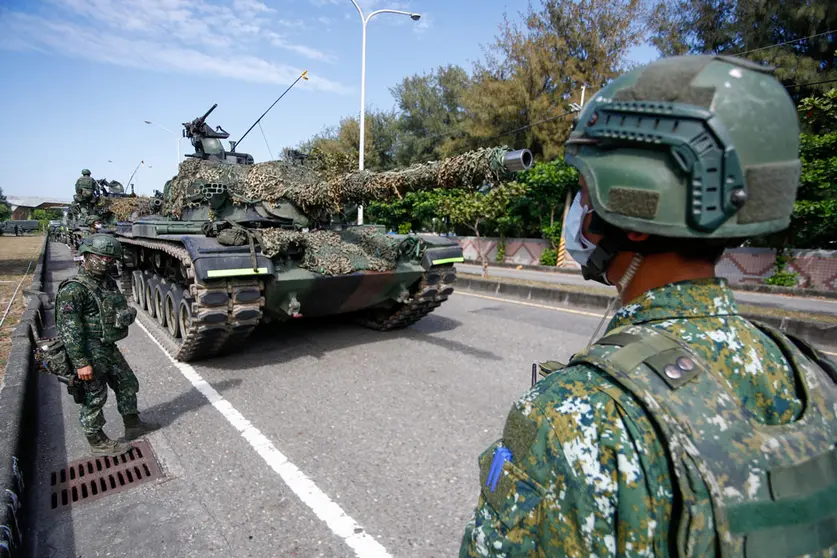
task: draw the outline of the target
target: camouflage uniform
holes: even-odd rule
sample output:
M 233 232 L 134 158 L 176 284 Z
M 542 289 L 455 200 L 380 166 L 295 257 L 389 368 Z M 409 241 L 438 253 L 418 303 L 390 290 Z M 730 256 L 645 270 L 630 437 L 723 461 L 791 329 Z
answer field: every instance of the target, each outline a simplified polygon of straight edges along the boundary
M 506 481 L 501 480 L 494 494 L 485 486 L 496 443 L 479 457 L 482 491 L 475 514 L 465 531 L 461 556 L 668 556 L 673 497 L 669 458 L 643 405 L 600 369 L 588 364 L 575 364 L 548 376 L 517 401 L 509 416 L 503 440 L 513 453 L 515 466 Z M 607 331 L 631 324 L 643 324 L 673 333 L 684 340 L 708 362 L 724 363 L 716 369 L 738 402 L 764 424 L 786 424 L 798 418 L 804 405 L 796 391 L 794 374 L 776 344 L 738 313 L 734 297 L 723 278 L 675 283 L 648 292 L 621 308 L 610 322 Z M 721 434 L 726 427 L 721 420 L 703 436 Z
M 103 432 L 105 421 L 103 412 L 109 386 L 115 393 L 118 412 L 122 415 L 126 438 L 131 439 L 159 427 L 156 423 L 141 421 L 137 407 L 138 380 L 116 345 L 116 341 L 128 335 L 128 325 L 135 320 L 136 310 L 128 307 L 127 302 L 110 273 L 115 258 L 121 257 L 121 246 L 117 240 L 107 235 L 93 234 L 82 241 L 78 252 L 84 255 L 84 262 L 77 276 L 63 282 L 59 287 L 55 302 L 56 324 L 64 349 L 73 369 L 78 370 L 91 366 L 93 379 L 82 382 L 85 393 L 84 402 L 80 405 L 79 418 L 84 433 L 96 453 L 108 455 L 121 453 L 130 449 L 129 445 L 110 440 Z
M 82 176 L 78 178 L 75 184 L 75 193 L 74 200 L 79 203 L 80 207 L 86 211 L 92 211 L 95 205 L 95 193 L 98 189 L 98 184 L 90 175 L 90 171 L 83 168 Z
M 602 338 L 574 355 L 567 366 L 558 365 L 511 407 L 501 438 L 479 456 L 480 496 L 461 542 L 460 557 L 717 556 L 837 556 L 837 365 L 802 341 L 741 317 L 725 279 L 711 278 L 673 282 L 645 292 L 619 308 Z M 577 230 L 601 237 L 597 244 L 566 227 L 565 237 L 580 257 L 584 277 L 609 284 L 608 266 L 620 251 L 635 255 L 619 286 L 621 294 L 644 254 L 675 252 L 686 247 L 716 251 L 748 237 L 786 228 L 798 182 L 798 128 L 792 103 L 780 85 L 746 62 L 712 57 L 679 57 L 650 64 L 610 83 L 582 110 L 565 152 L 566 160 L 581 171 L 593 208 L 577 207 Z M 715 165 L 707 158 L 724 152 L 722 177 L 699 173 Z M 674 145 L 682 166 L 657 163 L 667 154 L 659 145 Z M 619 230 L 651 234 L 649 251 Z M 710 195 L 720 190 L 725 197 L 713 203 Z
M 88 287 L 73 281 L 62 288 L 56 297 L 56 306 L 61 322 L 60 334 L 74 368 L 79 369 L 89 365 L 93 367 L 93 379 L 85 384 L 86 395 L 85 402 L 81 407 L 79 417 L 84 433 L 94 435 L 106 424 L 102 410 L 106 402 L 108 385 L 114 390 L 119 413 L 124 415 L 137 413 L 137 395 L 139 385 L 136 377 L 115 343 L 101 342 L 102 330 L 99 320 L 98 306 Z M 94 277 L 82 267 L 77 278 L 97 288 L 104 293 L 120 293 L 113 278 L 108 276 L 103 280 Z

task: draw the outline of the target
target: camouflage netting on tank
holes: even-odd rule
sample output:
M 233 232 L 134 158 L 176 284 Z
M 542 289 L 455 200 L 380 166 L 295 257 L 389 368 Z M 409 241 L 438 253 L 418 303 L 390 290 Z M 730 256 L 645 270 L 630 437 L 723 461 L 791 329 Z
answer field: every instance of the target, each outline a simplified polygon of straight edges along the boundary
M 372 229 L 303 232 L 278 229 L 268 229 L 260 232 L 261 251 L 270 258 L 296 247 L 304 250 L 304 255 L 299 267 L 327 275 L 342 275 L 364 270 L 377 271 L 388 271 L 395 268 L 398 257 L 398 241 Z
M 155 198 L 143 196 L 135 197 L 103 197 L 99 199 L 99 213 L 110 212 L 120 221 L 128 221 L 135 212 L 137 217 L 153 214 L 155 209 L 152 206 L 152 202 Z
M 308 215 L 320 217 L 335 213 L 345 204 L 391 199 L 413 190 L 440 188 L 475 188 L 486 182 L 498 182 L 509 175 L 503 165 L 506 147 L 480 149 L 444 160 L 413 165 L 405 169 L 381 172 L 355 171 L 337 176 L 327 171 L 327 165 L 316 156 L 301 164 L 287 161 L 272 161 L 246 166 L 191 158 L 181 163 L 178 175 L 166 186 L 166 210 L 178 217 L 183 208 L 202 203 L 205 194 L 217 186 L 224 186 L 235 202 L 244 203 L 260 201 L 275 203 L 285 200 L 292 202 Z

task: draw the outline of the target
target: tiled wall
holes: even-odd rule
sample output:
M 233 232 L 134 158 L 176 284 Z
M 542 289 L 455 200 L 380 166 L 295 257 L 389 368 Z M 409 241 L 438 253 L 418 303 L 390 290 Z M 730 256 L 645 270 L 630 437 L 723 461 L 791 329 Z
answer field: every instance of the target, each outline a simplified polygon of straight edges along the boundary
M 751 283 L 758 284 L 773 274 L 775 257 L 773 250 L 758 248 L 738 248 L 728 250 L 716 268 L 718 275 L 727 278 L 731 284 Z M 792 250 L 793 259 L 788 265 L 788 270 L 799 274 L 797 286 L 819 290 L 837 291 L 837 251 L 815 250 Z M 506 239 L 505 262 L 526 265 L 539 265 L 539 259 L 543 250 L 550 247 L 549 243 L 542 239 Z M 478 260 L 476 237 L 458 237 L 467 260 Z M 489 262 L 496 262 L 498 238 L 480 238 Z M 568 256 L 566 266 L 578 269 L 579 265 Z

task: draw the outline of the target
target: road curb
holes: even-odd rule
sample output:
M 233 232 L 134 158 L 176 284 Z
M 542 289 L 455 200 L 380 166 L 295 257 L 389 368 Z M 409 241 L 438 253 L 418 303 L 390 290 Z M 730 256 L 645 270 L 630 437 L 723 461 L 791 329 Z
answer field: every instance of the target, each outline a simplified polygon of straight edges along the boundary
M 502 298 L 568 308 L 573 307 L 604 311 L 613 297 L 604 294 L 566 289 L 560 286 L 548 287 L 506 282 L 491 278 L 487 279 L 458 276 L 455 289 Z M 800 336 L 815 344 L 833 345 L 837 339 L 837 324 L 813 320 L 803 320 L 788 316 L 773 316 L 768 313 L 741 309 L 741 315 L 750 320 L 764 322 L 788 333 Z
M 837 300 L 837 291 L 822 290 L 798 287 L 787 287 L 764 284 L 756 284 L 742 283 L 729 286 L 735 291 L 742 291 L 769 294 L 774 294 L 798 297 L 813 298 L 823 298 Z M 490 262 L 487 267 L 514 269 L 519 267 L 523 270 L 570 275 L 581 275 L 581 269 L 569 267 L 560 267 L 539 265 Z M 481 262 L 473 260 L 467 260 L 463 263 L 470 265 L 481 266 Z
M 0 491 L 0 542 L 7 550 L 6 555 L 13 557 L 26 556 L 27 551 L 24 533 L 24 519 L 26 515 L 23 508 L 26 497 L 26 486 L 33 483 L 28 477 L 34 445 L 36 424 L 35 385 L 34 347 L 42 326 L 43 288 L 49 244 L 48 236 L 45 235 L 33 277 L 32 286 L 22 292 L 27 298 L 27 307 L 12 335 L 12 347 L 0 389 Z

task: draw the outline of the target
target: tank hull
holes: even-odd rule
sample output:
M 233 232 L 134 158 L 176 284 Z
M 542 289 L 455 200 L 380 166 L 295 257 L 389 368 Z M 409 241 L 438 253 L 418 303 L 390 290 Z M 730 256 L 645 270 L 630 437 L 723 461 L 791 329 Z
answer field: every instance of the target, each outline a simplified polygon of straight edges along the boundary
M 117 225 L 115 233 L 123 246 L 123 260 L 120 267 L 119 285 L 137 307 L 156 322 L 155 336 L 165 343 L 179 361 L 194 361 L 242 349 L 242 343 L 259 324 L 263 322 L 345 315 L 367 327 L 383 331 L 402 328 L 416 322 L 439 306 L 452 294 L 456 276 L 453 265 L 462 259 L 462 250 L 456 242 L 442 237 L 424 236 L 421 253 L 402 254 L 392 269 L 385 271 L 362 271 L 331 275 L 304 268 L 294 254 L 266 257 L 256 245 L 228 246 L 197 232 L 202 222 L 176 221 L 150 219 Z M 406 240 L 407 235 L 394 235 L 395 240 Z

